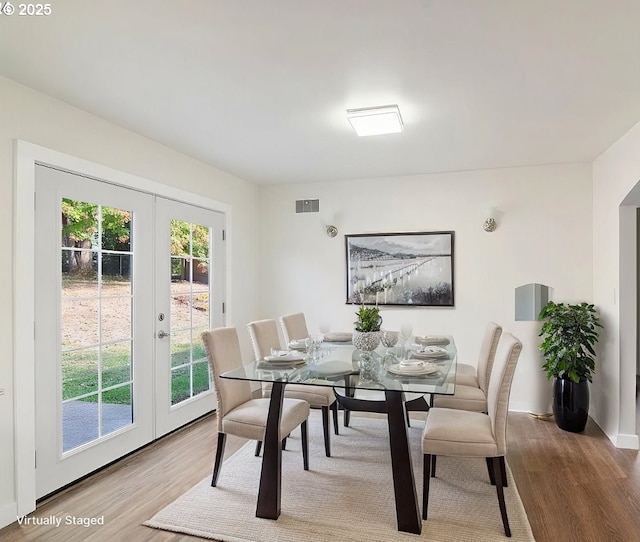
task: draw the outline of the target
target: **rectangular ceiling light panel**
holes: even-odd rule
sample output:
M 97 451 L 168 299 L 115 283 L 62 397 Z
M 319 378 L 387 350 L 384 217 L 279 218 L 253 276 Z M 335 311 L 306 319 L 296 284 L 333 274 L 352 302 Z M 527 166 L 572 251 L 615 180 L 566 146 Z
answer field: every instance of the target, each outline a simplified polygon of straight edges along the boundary
M 348 119 L 358 136 L 363 136 L 378 135 L 403 132 L 403 124 L 399 109 L 397 105 L 390 106 L 347 110 Z

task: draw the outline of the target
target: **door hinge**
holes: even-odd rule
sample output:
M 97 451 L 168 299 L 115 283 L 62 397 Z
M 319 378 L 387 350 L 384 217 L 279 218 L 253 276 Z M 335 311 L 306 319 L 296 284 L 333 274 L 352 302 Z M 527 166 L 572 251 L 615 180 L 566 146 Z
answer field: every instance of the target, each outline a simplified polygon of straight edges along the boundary
M 34 468 L 37 468 L 37 451 L 34 451 Z
M 222 232 L 222 240 L 225 241 L 226 239 L 226 230 L 223 229 Z
M 226 311 L 225 302 L 222 302 L 222 312 L 224 315 Z

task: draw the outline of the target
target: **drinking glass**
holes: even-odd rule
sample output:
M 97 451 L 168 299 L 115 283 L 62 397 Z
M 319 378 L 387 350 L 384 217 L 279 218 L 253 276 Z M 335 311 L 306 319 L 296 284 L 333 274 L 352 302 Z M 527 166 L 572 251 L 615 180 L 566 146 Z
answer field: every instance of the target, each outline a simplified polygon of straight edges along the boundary
M 324 334 L 311 334 L 307 341 L 307 350 L 310 362 L 313 363 L 317 362 L 321 357 L 322 344 L 324 339 Z

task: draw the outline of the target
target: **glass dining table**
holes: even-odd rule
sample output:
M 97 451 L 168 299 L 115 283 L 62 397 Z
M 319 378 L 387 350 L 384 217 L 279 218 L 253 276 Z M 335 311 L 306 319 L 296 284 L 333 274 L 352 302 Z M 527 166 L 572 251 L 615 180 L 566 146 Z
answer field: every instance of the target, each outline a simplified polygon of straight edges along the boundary
M 447 338 L 446 353 L 429 361 L 428 370 L 416 370 L 414 365 L 399 359 L 390 361 L 384 350 L 372 353 L 379 369 L 374 376 L 361 377 L 359 353 L 351 343 L 329 343 L 323 349 L 320 358 L 312 361 L 291 356 L 292 360 L 282 359 L 261 360 L 222 374 L 221 378 L 273 383 L 263 446 L 263 456 L 256 511 L 256 517 L 275 519 L 279 518 L 281 507 L 281 479 L 282 443 L 278 435 L 286 383 L 333 387 L 347 418 L 350 410 L 361 410 L 386 414 L 388 429 L 398 531 L 421 534 L 422 523 L 408 438 L 407 427 L 409 405 L 419 396 L 454 395 L 457 353 L 452 336 Z M 409 349 L 400 358 L 411 357 L 413 351 Z

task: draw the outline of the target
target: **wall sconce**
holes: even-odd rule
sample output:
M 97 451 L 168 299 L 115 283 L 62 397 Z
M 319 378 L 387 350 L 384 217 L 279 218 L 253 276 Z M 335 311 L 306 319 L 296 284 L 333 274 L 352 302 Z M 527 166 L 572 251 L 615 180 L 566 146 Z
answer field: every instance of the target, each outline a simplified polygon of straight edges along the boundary
M 325 230 L 328 237 L 333 238 L 337 236 L 338 232 L 338 230 L 336 226 L 332 225 L 327 225 Z
M 486 218 L 483 224 L 483 229 L 487 232 L 491 232 L 495 231 L 497 227 L 497 223 L 496 219 L 500 213 L 496 207 L 491 207 L 486 210 Z

